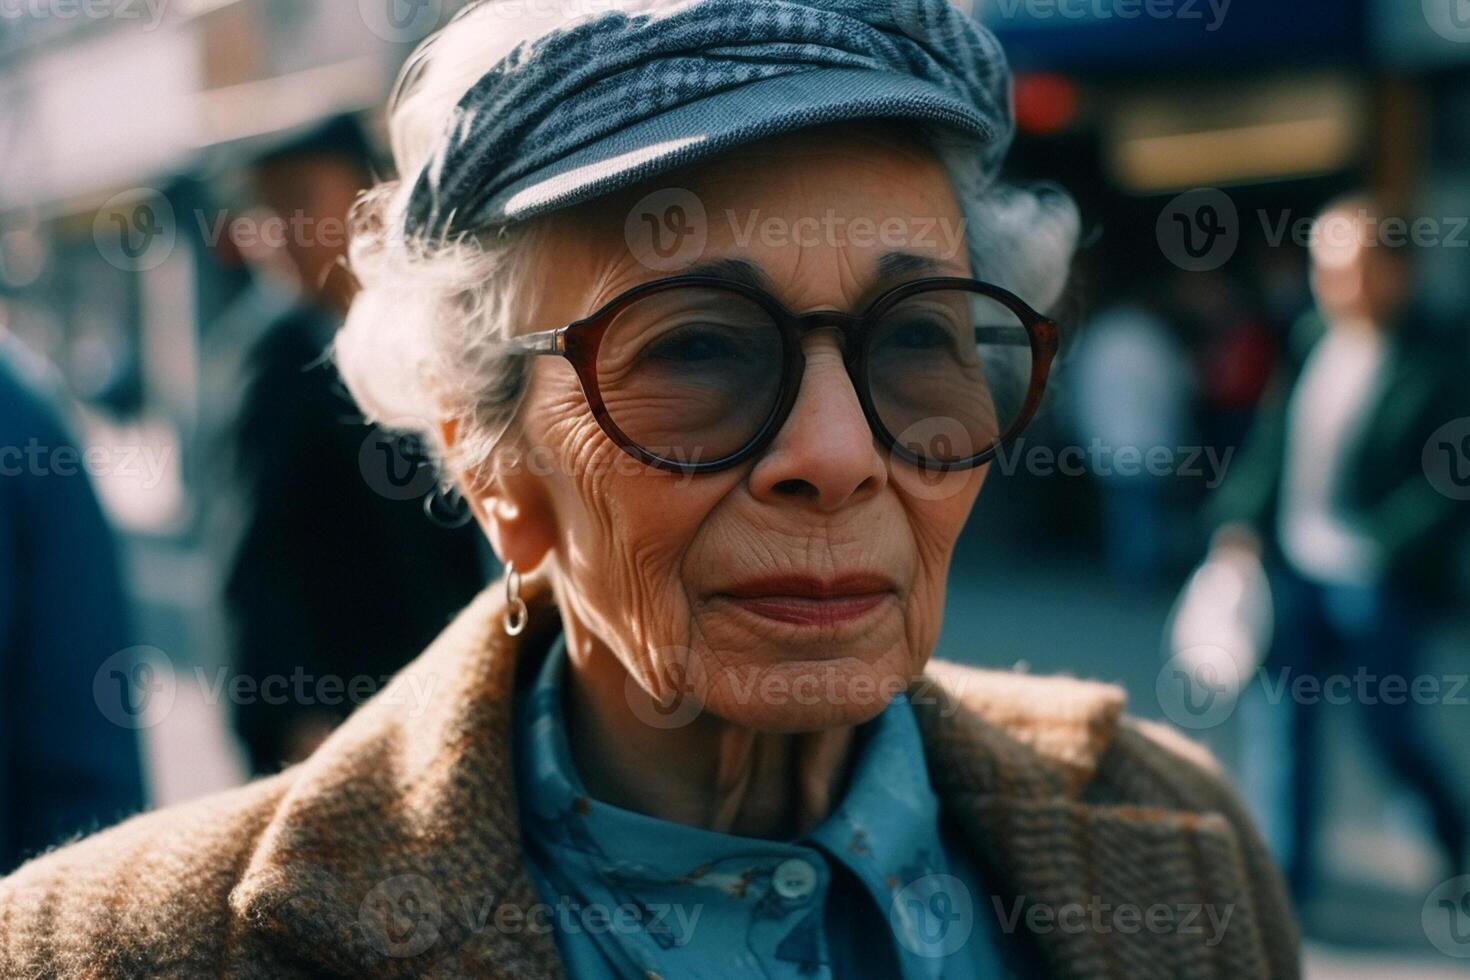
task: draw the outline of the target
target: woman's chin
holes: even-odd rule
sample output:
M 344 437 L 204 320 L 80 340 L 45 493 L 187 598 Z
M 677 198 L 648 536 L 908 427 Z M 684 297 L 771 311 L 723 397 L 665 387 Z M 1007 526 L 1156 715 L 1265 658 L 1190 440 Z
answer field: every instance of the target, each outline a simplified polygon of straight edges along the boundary
M 847 655 L 837 651 L 818 659 L 764 659 L 722 668 L 717 678 L 711 678 L 704 704 L 705 711 L 741 727 L 772 733 L 800 733 L 861 724 L 880 714 L 890 701 L 909 686 L 912 677 L 890 647 L 890 656 Z

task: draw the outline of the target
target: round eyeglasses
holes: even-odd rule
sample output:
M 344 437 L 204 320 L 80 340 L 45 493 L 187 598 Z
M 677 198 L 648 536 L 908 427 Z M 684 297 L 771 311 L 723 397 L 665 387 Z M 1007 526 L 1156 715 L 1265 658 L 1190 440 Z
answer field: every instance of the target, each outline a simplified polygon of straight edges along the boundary
M 796 402 L 805 369 L 802 335 L 814 329 L 835 329 L 841 336 L 844 362 L 866 420 L 879 443 L 907 463 L 930 470 L 966 469 L 985 463 L 1026 427 L 1038 408 L 1058 345 L 1057 325 L 1002 288 L 969 278 L 941 277 L 912 280 L 881 293 L 860 315 L 828 310 L 795 315 L 761 288 L 717 276 L 685 275 L 651 281 L 628 290 L 586 318 L 560 328 L 516 337 L 510 346 L 520 353 L 558 355 L 572 362 L 594 417 L 607 435 L 627 453 L 653 467 L 687 473 L 712 472 L 737 465 L 764 450 L 780 431 Z

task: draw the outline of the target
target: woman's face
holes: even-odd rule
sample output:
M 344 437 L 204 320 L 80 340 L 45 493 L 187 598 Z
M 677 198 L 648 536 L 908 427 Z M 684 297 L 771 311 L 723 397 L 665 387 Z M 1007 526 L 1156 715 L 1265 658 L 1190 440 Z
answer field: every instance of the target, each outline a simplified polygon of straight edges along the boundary
M 692 476 L 653 470 L 624 455 L 595 422 L 571 364 L 560 358 L 537 358 L 519 421 L 518 465 L 499 469 L 489 521 L 501 555 L 525 570 L 549 559 L 574 658 L 615 658 L 638 685 L 627 688 L 630 699 L 650 696 L 664 705 L 692 691 L 708 712 L 733 723 L 763 731 L 808 731 L 870 719 L 922 670 L 939 635 L 950 554 L 984 479 L 984 468 L 941 475 L 925 473 L 886 454 L 868 428 L 833 330 L 817 330 L 804 336 L 805 373 L 791 417 L 764 453 L 730 470 Z M 785 307 L 798 313 L 824 308 L 858 312 L 884 287 L 925 275 L 969 275 L 962 214 L 942 166 L 929 150 L 882 129 L 847 127 L 794 134 L 738 149 L 662 184 L 679 192 L 651 188 L 552 216 L 534 234 L 517 322 L 519 332 L 552 328 L 583 317 L 636 284 L 677 273 L 668 251 L 652 252 L 639 213 L 681 203 L 687 239 L 677 266 L 738 259 L 756 268 Z

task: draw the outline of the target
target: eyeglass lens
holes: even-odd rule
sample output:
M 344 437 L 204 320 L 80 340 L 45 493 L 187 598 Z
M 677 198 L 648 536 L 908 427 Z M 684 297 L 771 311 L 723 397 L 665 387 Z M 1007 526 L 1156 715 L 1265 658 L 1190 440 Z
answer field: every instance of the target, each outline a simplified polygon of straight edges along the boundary
M 780 405 L 789 343 L 772 311 L 742 292 L 704 286 L 688 286 L 646 294 L 619 311 L 610 321 L 599 346 L 596 368 L 598 387 L 609 418 L 627 439 L 655 456 L 685 465 L 733 456 L 757 440 Z M 1021 416 L 1031 378 L 1031 351 L 1024 323 L 1007 306 L 980 293 L 948 288 L 922 291 L 887 305 L 867 330 L 860 383 L 866 382 L 873 410 L 890 439 L 921 459 L 950 463 L 968 459 L 994 446 Z

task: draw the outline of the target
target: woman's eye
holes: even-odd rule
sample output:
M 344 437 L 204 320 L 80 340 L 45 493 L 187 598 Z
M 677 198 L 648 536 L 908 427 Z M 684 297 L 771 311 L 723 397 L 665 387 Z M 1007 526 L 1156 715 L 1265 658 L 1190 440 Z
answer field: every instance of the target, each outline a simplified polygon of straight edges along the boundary
M 668 333 L 656 340 L 646 349 L 644 357 L 662 361 L 691 364 L 718 359 L 727 359 L 737 354 L 740 349 L 728 332 L 714 328 L 696 327 L 685 327 Z

